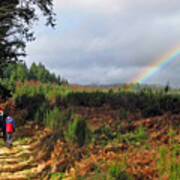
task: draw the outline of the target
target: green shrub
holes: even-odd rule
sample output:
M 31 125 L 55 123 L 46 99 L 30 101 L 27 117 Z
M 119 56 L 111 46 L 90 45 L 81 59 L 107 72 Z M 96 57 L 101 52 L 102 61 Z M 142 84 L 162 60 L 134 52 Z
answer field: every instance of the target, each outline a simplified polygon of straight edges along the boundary
M 102 106 L 105 102 L 106 98 L 105 93 L 104 93 L 100 91 L 96 91 L 96 92 L 89 94 L 90 96 L 88 105 L 91 107 L 98 107 Z
M 143 127 L 140 127 L 140 128 L 136 130 L 133 132 L 131 132 L 121 135 L 119 141 L 121 142 L 125 142 L 130 145 L 136 145 L 137 141 L 138 142 L 142 145 L 146 144 L 145 143 L 145 140 L 148 139 L 148 135 Z
M 41 121 L 43 118 L 42 111 L 44 114 L 48 108 L 48 103 L 44 95 L 42 94 L 35 93 L 31 92 L 33 94 L 29 94 L 25 92 L 23 93 L 22 91 L 22 94 L 16 94 L 15 97 L 16 106 L 23 109 L 26 108 L 28 113 L 26 119 L 28 120 L 32 120 L 37 119 L 35 120 Z
M 117 136 L 117 132 L 115 131 L 110 127 L 106 124 L 104 124 L 102 128 L 101 126 L 101 134 L 105 135 L 108 139 L 112 139 Z
M 104 123 L 99 129 L 95 130 L 92 134 L 91 140 L 93 141 L 90 141 L 94 144 L 107 145 L 108 142 L 112 140 L 116 137 L 117 137 L 118 131 L 111 128 L 108 124 L 104 122 Z
M 71 118 L 71 111 L 69 109 L 61 111 L 60 111 L 58 107 L 55 106 L 52 111 L 47 112 L 45 117 L 44 122 L 45 126 L 46 126 L 52 129 L 57 132 L 62 132 L 64 127 Z
M 121 163 L 114 163 L 116 164 L 111 164 L 108 169 L 108 171 L 111 176 L 112 177 L 116 180 L 133 180 L 132 176 L 131 175 L 127 175 L 129 174 L 125 171 L 126 167 L 126 166 Z
M 174 131 L 172 127 L 171 126 L 168 133 L 169 137 L 169 141 L 170 145 L 173 145 L 174 141 L 174 138 L 177 133 L 175 130 Z
M 45 118 L 46 114 L 47 110 L 48 112 L 49 106 L 47 101 L 45 101 L 43 102 L 42 103 L 39 107 L 36 108 L 36 112 L 34 118 L 34 120 L 38 123 L 43 124 L 43 122 L 46 117 Z
M 75 115 L 71 121 L 69 121 L 68 129 L 65 133 L 67 138 L 71 140 L 73 143 L 77 143 L 79 146 L 83 146 L 87 141 L 89 137 L 89 128 L 88 130 L 85 118 L 76 116 Z
M 123 108 L 122 107 L 121 114 L 120 115 L 122 119 L 127 119 L 128 117 L 128 111 Z

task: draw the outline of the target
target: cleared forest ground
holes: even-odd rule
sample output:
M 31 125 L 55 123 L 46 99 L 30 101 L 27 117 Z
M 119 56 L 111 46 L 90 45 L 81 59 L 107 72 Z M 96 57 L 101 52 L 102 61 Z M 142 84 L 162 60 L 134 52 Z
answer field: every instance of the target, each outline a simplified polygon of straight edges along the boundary
M 179 94 L 171 91 L 167 92 L 162 88 L 153 89 L 155 88 L 146 87 L 137 91 L 131 91 L 120 89 L 97 89 L 86 87 L 82 90 L 75 86 L 71 87 L 67 85 L 47 84 L 31 81 L 18 83 L 12 98 L 5 101 L 1 101 L 0 105 L 6 114 L 10 114 L 15 120 L 17 128 L 13 148 L 10 150 L 4 147 L 4 142 L 0 140 L 0 161 L 2 165 L 0 168 L 0 179 L 18 179 L 69 180 L 127 180 L 180 180 L 180 98 Z
M 179 172 L 180 166 L 180 115 L 173 115 L 169 113 L 151 118 L 141 118 L 139 111 L 135 114 L 125 114 L 121 109 L 113 110 L 106 106 L 97 108 L 75 107 L 75 113 L 79 116 L 86 116 L 89 128 L 94 131 L 96 140 L 92 140 L 89 144 L 81 147 L 70 142 L 65 142 L 59 138 L 54 138 L 54 132 L 46 128 L 40 127 L 34 123 L 30 122 L 19 128 L 15 134 L 15 140 L 12 149 L 7 149 L 1 139 L 0 141 L 0 180 L 7 180 L 12 179 L 16 180 L 33 179 L 50 179 L 54 180 L 63 179 L 124 179 L 167 179 L 178 180 L 180 176 Z M 117 120 L 117 115 L 121 115 L 121 118 Z M 104 127 L 106 130 L 100 132 Z M 120 125 L 117 130 L 118 123 Z

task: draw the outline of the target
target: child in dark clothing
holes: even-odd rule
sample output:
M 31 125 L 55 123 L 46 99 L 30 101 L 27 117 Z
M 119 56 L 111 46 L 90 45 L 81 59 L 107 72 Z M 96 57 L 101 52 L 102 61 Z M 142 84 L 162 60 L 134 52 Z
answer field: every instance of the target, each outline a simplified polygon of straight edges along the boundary
M 2 132 L 3 130 L 3 111 L 4 110 L 0 109 L 0 128 Z
M 0 108 L 0 128 L 3 133 L 3 137 L 5 141 L 5 134 L 6 136 L 5 127 L 5 121 L 4 116 L 5 118 L 3 110 Z

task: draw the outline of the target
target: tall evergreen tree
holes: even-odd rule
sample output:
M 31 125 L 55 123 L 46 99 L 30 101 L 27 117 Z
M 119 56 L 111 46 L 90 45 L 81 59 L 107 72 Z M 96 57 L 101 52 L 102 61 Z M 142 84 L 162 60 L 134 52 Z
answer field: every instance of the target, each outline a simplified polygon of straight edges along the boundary
M 0 0 L 0 75 L 2 76 L 3 72 L 3 68 L 7 65 L 7 63 L 14 61 L 17 61 L 20 56 L 25 56 L 25 49 L 26 43 L 27 41 L 31 41 L 35 39 L 32 30 L 32 26 L 34 22 L 38 20 L 37 12 L 39 7 L 40 10 L 46 18 L 47 20 L 47 25 L 54 26 L 53 0 Z
M 28 80 L 28 70 L 25 64 L 19 64 L 17 67 L 16 73 L 17 73 L 16 77 L 17 75 L 17 80 L 24 82 L 26 80 Z
M 33 62 L 31 65 L 29 72 L 29 79 L 37 80 L 37 67 L 35 63 Z
M 46 25 L 54 26 L 53 0 L 0 0 L 0 78 L 4 77 L 3 76 L 4 69 L 9 63 L 18 61 L 20 56 L 25 56 L 25 52 L 26 42 L 29 41 L 35 40 L 34 35 L 32 31 L 32 26 L 34 22 L 38 20 L 37 12 L 38 10 L 39 9 L 47 19 L 47 24 Z M 5 97 L 9 95 L 9 91 L 0 84 L 0 90 L 1 88 L 0 94 Z

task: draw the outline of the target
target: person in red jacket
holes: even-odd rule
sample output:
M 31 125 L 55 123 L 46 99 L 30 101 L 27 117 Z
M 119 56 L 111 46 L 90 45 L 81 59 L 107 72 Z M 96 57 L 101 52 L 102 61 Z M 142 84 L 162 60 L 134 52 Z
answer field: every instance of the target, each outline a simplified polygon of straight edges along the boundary
M 13 138 L 13 132 L 15 132 L 15 127 L 16 129 L 15 124 L 15 122 L 13 118 L 10 116 L 8 116 L 5 120 L 5 124 L 6 138 L 6 145 L 9 149 L 10 146 L 12 146 Z

